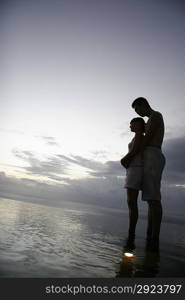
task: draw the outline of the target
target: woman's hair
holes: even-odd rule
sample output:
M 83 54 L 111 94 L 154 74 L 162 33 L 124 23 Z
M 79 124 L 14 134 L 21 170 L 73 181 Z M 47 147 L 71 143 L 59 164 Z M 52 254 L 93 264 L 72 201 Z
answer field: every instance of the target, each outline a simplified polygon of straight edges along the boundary
M 146 124 L 143 118 L 139 117 L 135 117 L 137 118 L 133 118 L 130 123 L 135 122 L 139 122 L 141 126 L 142 132 L 146 131 L 145 130 L 145 126 Z

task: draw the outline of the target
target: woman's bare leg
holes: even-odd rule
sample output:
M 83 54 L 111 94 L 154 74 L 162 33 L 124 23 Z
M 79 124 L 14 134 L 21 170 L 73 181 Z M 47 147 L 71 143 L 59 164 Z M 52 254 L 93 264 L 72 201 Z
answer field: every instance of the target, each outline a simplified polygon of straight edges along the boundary
M 135 237 L 136 223 L 137 225 L 138 215 L 138 211 L 137 200 L 139 191 L 134 189 L 127 188 L 127 200 L 129 211 L 129 228 L 128 235 L 129 233 L 129 238 L 133 238 Z

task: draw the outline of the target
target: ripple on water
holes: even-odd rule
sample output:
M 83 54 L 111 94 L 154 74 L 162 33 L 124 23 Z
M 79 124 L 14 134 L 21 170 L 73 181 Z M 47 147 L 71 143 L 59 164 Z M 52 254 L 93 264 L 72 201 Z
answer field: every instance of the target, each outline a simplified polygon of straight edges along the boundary
M 184 246 L 185 236 L 183 230 L 178 232 L 179 240 L 171 246 L 166 240 L 162 241 L 160 255 L 159 257 L 146 252 L 144 249 L 145 240 L 142 236 L 136 237 L 136 247 L 134 250 L 135 255 L 133 259 L 129 261 L 123 255 L 123 238 L 112 229 L 108 223 L 110 216 L 101 215 L 97 213 L 92 216 L 83 211 L 67 210 L 42 206 L 5 199 L 0 201 L 1 218 L 0 223 L 1 228 L 0 235 L 0 264 L 1 262 L 0 276 L 11 277 L 115 277 L 119 277 L 166 276 L 185 276 L 184 267 Z M 179 228 L 171 227 L 175 239 L 175 233 Z M 106 225 L 104 223 L 104 218 L 107 218 Z M 89 220 L 92 220 L 92 225 Z

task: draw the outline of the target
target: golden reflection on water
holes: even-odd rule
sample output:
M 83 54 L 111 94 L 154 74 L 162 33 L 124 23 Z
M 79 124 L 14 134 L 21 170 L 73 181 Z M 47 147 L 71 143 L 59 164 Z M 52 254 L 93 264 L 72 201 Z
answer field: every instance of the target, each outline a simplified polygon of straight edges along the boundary
M 129 251 L 127 249 L 128 245 L 126 245 L 122 254 L 122 258 L 120 261 L 119 265 L 119 269 L 116 275 L 116 277 L 156 277 L 159 272 L 159 268 L 160 256 L 159 252 L 154 252 L 148 251 L 144 248 L 143 252 L 138 250 L 137 249 L 133 244 Z
M 124 255 L 125 256 L 128 258 L 133 258 L 134 256 L 134 254 L 130 252 L 125 252 Z

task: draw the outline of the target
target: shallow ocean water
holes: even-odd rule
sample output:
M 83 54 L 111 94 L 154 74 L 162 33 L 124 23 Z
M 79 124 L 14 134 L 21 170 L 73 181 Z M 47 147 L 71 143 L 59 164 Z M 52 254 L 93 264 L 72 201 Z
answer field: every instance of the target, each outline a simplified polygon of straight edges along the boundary
M 185 277 L 185 244 L 184 219 L 177 217 L 164 219 L 162 225 L 161 234 L 160 251 L 158 255 L 145 250 L 145 236 L 146 222 L 145 218 L 141 218 L 138 223 L 137 232 L 135 243 L 134 255 L 131 259 L 124 256 L 124 249 L 127 230 L 127 226 L 128 216 L 126 211 L 121 211 L 71 203 L 70 204 L 64 203 L 62 208 L 52 207 L 25 202 L 0 198 L 0 277 L 39 277 L 52 278 L 61 277 L 71 278 L 100 277 L 104 278 L 123 277 Z

